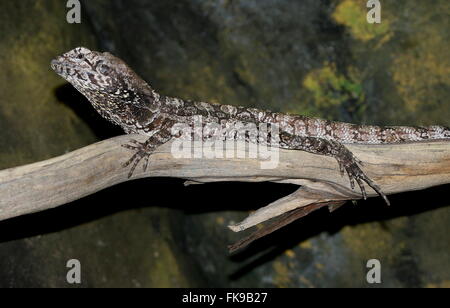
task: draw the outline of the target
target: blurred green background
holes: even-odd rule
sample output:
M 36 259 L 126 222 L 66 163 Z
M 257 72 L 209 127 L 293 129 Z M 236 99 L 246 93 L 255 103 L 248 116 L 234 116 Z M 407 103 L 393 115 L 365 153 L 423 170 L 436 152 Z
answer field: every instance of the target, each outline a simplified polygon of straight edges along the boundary
M 367 24 L 365 0 L 244 0 L 179 0 L 175 1 L 105 0 L 82 1 L 81 24 L 67 24 L 65 0 L 6 0 L 0 3 L 0 169 L 51 158 L 122 132 L 99 117 L 84 98 L 48 67 L 52 58 L 77 46 L 109 51 L 122 58 L 156 89 L 166 95 L 198 100 L 256 107 L 365 124 L 425 125 L 437 124 L 450 126 L 449 1 L 382 0 L 381 24 Z M 241 237 L 225 228 L 229 222 L 243 219 L 249 212 L 293 191 L 293 186 L 277 184 L 219 183 L 184 187 L 181 179 L 146 179 L 122 184 L 53 210 L 0 222 L 0 287 L 73 287 L 66 282 L 66 262 L 75 257 L 82 265 L 82 287 L 450 287 L 449 186 L 392 196 L 392 207 L 387 209 L 379 198 L 346 206 L 332 214 L 321 210 L 257 242 L 241 253 L 229 257 L 226 246 Z M 371 285 L 366 282 L 366 261 L 379 258 L 382 268 L 382 285 Z

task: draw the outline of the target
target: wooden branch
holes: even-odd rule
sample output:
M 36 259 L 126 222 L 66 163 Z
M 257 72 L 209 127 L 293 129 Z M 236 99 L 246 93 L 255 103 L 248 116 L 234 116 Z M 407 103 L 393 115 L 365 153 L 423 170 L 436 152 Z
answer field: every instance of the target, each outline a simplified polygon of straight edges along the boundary
M 242 248 L 247 246 L 254 241 L 279 229 L 294 221 L 307 215 L 314 211 L 326 206 L 333 210 L 333 207 L 339 207 L 347 201 L 331 201 L 322 203 L 312 204 L 294 209 L 279 216 L 276 221 L 267 226 L 261 229 L 257 230 L 248 236 L 231 245 L 228 246 L 230 254 Z
M 357 199 L 361 198 L 360 190 L 351 190 L 348 177 L 341 177 L 337 163 L 333 158 L 298 151 L 280 150 L 279 165 L 274 169 L 261 169 L 260 160 L 247 158 L 174 158 L 171 152 L 172 142 L 159 147 L 151 157 L 147 172 L 143 172 L 140 163 L 132 179 L 147 177 L 174 177 L 187 179 L 192 183 L 200 183 L 222 181 L 235 181 L 254 182 L 269 181 L 302 185 L 296 192 L 254 212 L 242 222 L 229 226 L 232 231 L 240 231 L 272 218 L 302 207 L 318 204 L 330 204 L 329 208 L 343 200 Z M 128 168 L 122 168 L 122 164 L 130 157 L 131 152 L 119 145 L 127 143 L 132 139 L 143 141 L 147 137 L 138 135 L 124 135 L 100 142 L 49 160 L 0 171 L 0 220 L 47 209 L 67 203 L 121 182 L 127 181 Z M 388 194 L 422 189 L 443 184 L 450 183 L 450 142 L 429 142 L 392 145 L 349 145 L 348 148 L 364 163 L 363 170 Z M 376 196 L 375 192 L 367 187 L 369 196 Z M 242 143 L 238 149 L 243 154 Z

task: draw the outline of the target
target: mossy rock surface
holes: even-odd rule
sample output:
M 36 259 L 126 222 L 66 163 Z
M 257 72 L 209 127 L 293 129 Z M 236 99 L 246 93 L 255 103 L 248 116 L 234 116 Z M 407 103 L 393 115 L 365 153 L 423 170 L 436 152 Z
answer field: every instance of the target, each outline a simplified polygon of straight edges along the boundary
M 126 194 L 132 194 L 133 189 L 120 186 L 53 210 L 0 222 L 0 287 L 69 287 L 66 278 L 68 259 L 78 259 L 81 263 L 82 287 L 184 287 L 201 285 L 201 280 L 186 260 L 171 236 L 172 219 L 181 220 L 181 216 L 164 208 L 156 208 L 143 197 L 140 201 Z M 113 136 L 121 132 L 98 117 L 82 96 L 78 94 L 50 69 L 50 61 L 56 56 L 76 46 L 85 46 L 97 50 L 98 42 L 88 22 L 77 25 L 67 23 L 65 2 L 57 0 L 35 1 L 3 1 L 0 5 L 0 66 L 2 70 L 0 77 L 0 168 L 6 168 L 50 158 L 95 142 L 100 138 Z
M 0 100 L 0 168 L 6 168 L 52 157 L 122 132 L 98 117 L 83 98 L 51 71 L 48 64 L 54 56 L 77 46 L 110 51 L 120 56 L 157 90 L 166 95 L 198 100 L 256 107 L 358 123 L 401 125 L 450 125 L 450 59 L 448 55 L 448 1 L 382 1 L 382 24 L 367 25 L 365 1 L 351 0 L 321 1 L 314 0 L 298 1 L 210 1 L 192 0 L 172 1 L 110 0 L 82 1 L 83 12 L 81 25 L 67 25 L 64 1 L 43 1 L 17 1 L 0 4 L 0 27 L 6 30 L 0 39 Z M 83 266 L 83 286 L 318 287 L 371 287 L 366 281 L 368 259 L 379 259 L 382 266 L 382 287 L 447 287 L 450 280 L 450 264 L 448 230 L 450 211 L 446 186 L 423 191 L 392 196 L 392 207 L 387 208 L 377 199 L 346 206 L 333 213 L 319 211 L 259 241 L 240 254 L 229 256 L 225 247 L 240 237 L 225 228 L 230 221 L 238 221 L 254 210 L 292 191 L 294 187 L 275 184 L 219 183 L 184 187 L 181 180 L 151 179 L 122 184 L 60 208 L 0 223 L 0 286 L 65 286 L 66 260 L 78 258 Z

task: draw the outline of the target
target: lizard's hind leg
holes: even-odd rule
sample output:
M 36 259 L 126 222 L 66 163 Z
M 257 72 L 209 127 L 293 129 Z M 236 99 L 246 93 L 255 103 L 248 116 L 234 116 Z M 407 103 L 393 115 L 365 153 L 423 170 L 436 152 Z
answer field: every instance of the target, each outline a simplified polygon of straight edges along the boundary
M 280 133 L 280 147 L 282 148 L 294 150 L 300 150 L 315 154 L 324 155 L 333 157 L 337 160 L 341 174 L 347 173 L 349 177 L 352 189 L 354 189 L 356 181 L 365 200 L 368 197 L 364 186 L 364 182 L 366 183 L 381 196 L 388 205 L 391 205 L 387 197 L 381 190 L 379 186 L 368 177 L 367 177 L 358 164 L 362 164 L 362 162 L 355 157 L 351 151 L 347 149 L 344 145 L 338 142 L 321 138 L 313 137 L 305 137 L 293 135 L 285 132 Z

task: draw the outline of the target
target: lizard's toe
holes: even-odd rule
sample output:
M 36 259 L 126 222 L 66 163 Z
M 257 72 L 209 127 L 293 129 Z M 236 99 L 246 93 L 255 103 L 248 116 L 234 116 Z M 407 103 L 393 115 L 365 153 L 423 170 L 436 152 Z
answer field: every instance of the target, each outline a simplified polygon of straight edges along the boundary
M 135 169 L 141 160 L 145 159 L 143 167 L 144 172 L 148 168 L 149 158 L 153 150 L 152 146 L 145 142 L 140 142 L 135 140 L 131 140 L 128 144 L 124 144 L 121 146 L 136 152 L 126 162 L 122 164 L 122 167 L 127 167 L 132 164 L 132 166 L 128 174 L 128 178 L 130 178 L 134 172 Z
M 364 185 L 364 181 L 366 183 L 383 198 L 387 205 L 391 205 L 387 197 L 381 190 L 379 186 L 368 177 L 365 174 L 358 165 L 356 157 L 352 156 L 353 157 L 346 157 L 346 161 L 339 161 L 340 170 L 342 168 L 341 165 L 343 165 L 349 177 L 351 187 L 353 190 L 355 186 L 354 182 L 356 181 L 361 191 L 361 193 L 364 199 L 367 199 L 367 193 Z

